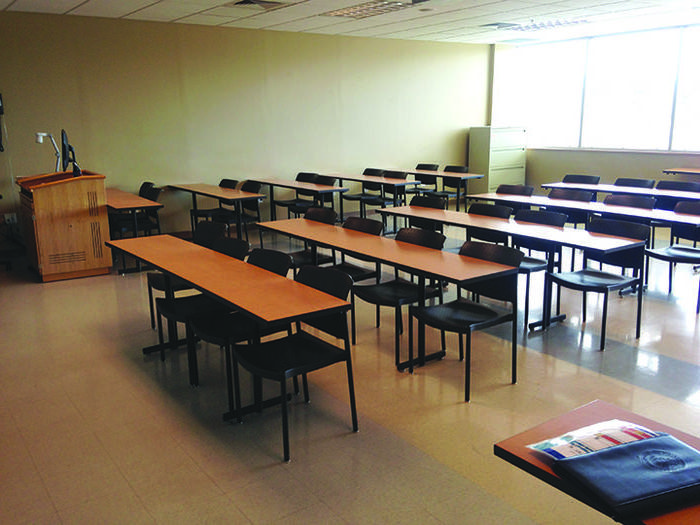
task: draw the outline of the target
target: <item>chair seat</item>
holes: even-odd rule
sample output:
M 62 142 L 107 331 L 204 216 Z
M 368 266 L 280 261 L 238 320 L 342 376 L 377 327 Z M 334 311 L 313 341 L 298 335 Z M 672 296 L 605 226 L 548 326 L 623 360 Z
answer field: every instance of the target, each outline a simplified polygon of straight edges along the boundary
M 168 319 L 178 322 L 185 323 L 194 317 L 199 317 L 203 315 L 212 315 L 219 312 L 226 312 L 231 310 L 231 307 L 202 294 L 197 294 L 184 297 L 179 297 L 174 299 L 160 298 L 156 299 L 156 307 L 159 313 Z
M 361 192 L 363 193 L 341 194 L 342 199 L 356 201 L 373 198 L 375 198 L 379 195 L 376 193 Z
M 295 268 L 299 268 L 306 265 L 318 265 L 331 263 L 335 259 L 330 255 L 321 253 L 317 253 L 315 257 L 311 250 L 302 250 L 295 252 L 289 253 L 293 260 L 292 266 Z
M 166 276 L 161 272 L 147 272 L 147 282 L 152 288 L 161 291 L 166 291 Z M 175 276 L 170 276 L 170 286 L 172 291 L 180 291 L 192 288 L 190 284 L 180 278 Z
M 700 248 L 696 248 L 678 244 L 663 248 L 650 250 L 646 250 L 646 253 L 650 256 L 659 259 L 672 262 L 694 264 L 700 264 Z
M 547 260 L 543 259 L 536 258 L 528 256 L 525 256 L 522 261 L 519 268 L 519 273 L 532 273 L 546 270 L 548 266 Z
M 637 283 L 639 277 L 634 277 L 606 272 L 589 268 L 573 272 L 551 273 L 549 275 L 554 282 L 569 288 L 581 291 L 586 291 L 603 292 L 613 290 L 622 289 Z
M 280 380 L 313 371 L 347 359 L 347 352 L 305 332 L 299 332 L 293 335 L 253 345 L 241 345 L 235 347 L 235 354 L 239 363 L 255 375 L 269 379 Z
M 413 303 L 420 301 L 423 296 L 430 298 L 440 296 L 440 289 L 436 287 L 427 287 L 423 289 L 418 284 L 402 279 L 393 280 L 371 285 L 355 285 L 352 290 L 356 296 L 368 302 L 385 306 L 393 306 Z
M 457 333 L 465 333 L 476 327 L 482 328 L 493 325 L 499 324 L 505 320 L 512 318 L 512 311 L 486 305 L 462 298 L 457 300 L 443 304 L 425 307 L 415 307 L 411 309 L 411 314 L 420 321 L 431 327 Z
M 333 267 L 345 273 L 350 276 L 353 280 L 353 282 L 356 282 L 376 277 L 377 273 L 375 269 L 372 269 L 352 264 L 347 262 L 343 262 L 335 265 Z
M 199 316 L 189 319 L 196 336 L 209 343 L 221 346 L 265 336 L 288 329 L 289 323 L 257 324 L 251 321 L 249 317 L 238 311 L 232 312 L 224 311 L 206 315 Z

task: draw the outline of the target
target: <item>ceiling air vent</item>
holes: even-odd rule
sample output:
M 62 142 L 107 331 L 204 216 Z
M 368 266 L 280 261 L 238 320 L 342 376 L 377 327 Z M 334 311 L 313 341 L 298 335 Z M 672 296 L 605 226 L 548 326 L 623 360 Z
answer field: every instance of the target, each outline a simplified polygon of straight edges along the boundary
M 393 1 L 373 0 L 371 1 L 362 3 L 352 6 L 343 8 L 328 12 L 321 13 L 321 16 L 344 17 L 356 19 L 361 19 L 397 11 L 413 7 L 429 0 L 415 0 Z
M 225 4 L 221 7 L 246 7 L 254 9 L 265 10 L 274 9 L 290 5 L 289 2 L 272 1 L 264 0 L 237 0 Z

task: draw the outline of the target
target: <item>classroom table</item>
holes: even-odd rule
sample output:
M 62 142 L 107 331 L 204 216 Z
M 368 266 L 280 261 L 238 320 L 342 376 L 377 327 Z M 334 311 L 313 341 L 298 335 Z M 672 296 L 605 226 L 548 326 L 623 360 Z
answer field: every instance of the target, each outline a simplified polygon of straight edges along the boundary
M 456 210 L 460 211 L 460 202 L 462 197 L 466 198 L 468 189 L 468 181 L 474 179 L 483 178 L 484 174 L 466 173 L 452 172 L 437 170 L 428 170 L 410 169 L 405 171 L 410 174 L 417 175 L 422 175 L 420 174 L 436 176 L 443 179 L 447 178 L 458 179 L 460 183 L 457 190 Z
M 551 189 L 558 188 L 590 191 L 594 193 L 594 197 L 598 193 L 622 194 L 678 200 L 700 200 L 700 193 L 665 189 L 632 187 L 630 186 L 619 186 L 612 184 L 591 184 L 575 183 L 555 182 L 542 184 L 543 188 Z
M 663 170 L 663 173 L 670 174 L 674 174 L 693 175 L 700 176 L 700 168 L 669 168 Z
M 469 199 L 522 204 L 546 208 L 571 209 L 610 217 L 642 220 L 657 221 L 672 224 L 686 224 L 700 227 L 700 216 L 687 214 L 676 213 L 670 210 L 637 208 L 624 206 L 605 204 L 597 201 L 587 202 L 558 199 L 551 199 L 545 196 L 526 196 L 497 193 L 468 194 Z
M 259 227 L 309 242 L 316 246 L 338 250 L 361 259 L 382 263 L 419 276 L 420 284 L 424 284 L 426 278 L 459 283 L 475 282 L 516 273 L 517 268 L 502 265 L 488 261 L 462 256 L 452 253 L 394 240 L 394 239 L 375 235 L 304 219 L 289 219 L 271 222 L 259 223 Z M 440 351 L 428 356 L 421 355 L 414 361 L 413 365 L 422 365 L 425 361 L 444 357 L 446 351 Z M 410 367 L 410 361 L 399 362 L 397 367 L 400 371 Z
M 630 239 L 590 232 L 586 230 L 569 227 L 561 227 L 516 221 L 511 218 L 506 219 L 461 212 L 414 206 L 405 206 L 379 210 L 383 214 L 399 217 L 428 219 L 442 224 L 466 228 L 473 227 L 503 232 L 515 237 L 523 237 L 542 240 L 552 244 L 553 251 L 547 254 L 548 267 L 547 271 L 554 272 L 554 261 L 553 252 L 555 247 L 565 247 L 607 254 L 626 249 L 643 249 L 644 241 Z M 543 307 L 543 320 L 530 323 L 530 329 L 545 328 L 553 321 L 561 321 L 567 317 L 559 314 L 554 320 L 551 316 L 551 299 L 552 295 L 551 286 L 545 288 Z
M 526 446 L 564 434 L 582 427 L 609 420 L 616 419 L 641 425 L 649 429 L 668 433 L 696 449 L 700 449 L 700 438 L 600 400 L 596 400 L 590 403 L 559 416 L 516 435 L 494 444 L 494 455 L 517 467 L 589 506 L 614 519 L 617 518 L 612 510 L 592 495 L 582 490 L 578 486 L 554 472 L 552 465 L 553 461 L 544 455 Z M 625 523 L 636 523 L 652 525 L 681 524 L 693 524 L 700 523 L 700 505 L 696 504 L 660 514 L 643 516 L 636 520 L 625 521 Z
M 107 241 L 107 245 L 151 265 L 165 273 L 167 279 L 173 276 L 180 278 L 201 292 L 249 315 L 253 319 L 267 323 L 284 323 L 307 319 L 314 316 L 335 311 L 348 311 L 350 303 L 274 273 L 188 241 L 168 235 L 153 236 Z M 188 350 L 191 382 L 196 371 L 196 358 Z M 231 404 L 223 419 L 233 418 L 233 408 Z M 176 328 L 173 322 L 168 324 L 168 330 L 172 336 Z M 230 377 L 227 369 L 230 402 L 232 398 Z M 173 291 L 166 288 L 166 297 L 173 298 Z
M 108 210 L 118 213 L 129 213 L 133 219 L 134 235 L 138 234 L 138 224 L 137 213 L 140 211 L 158 209 L 162 208 L 164 204 L 115 188 L 106 188 L 106 203 Z M 128 273 L 132 271 L 141 271 L 141 266 L 139 261 L 136 268 L 128 269 L 126 266 L 126 262 L 124 254 L 122 254 L 122 273 Z
M 342 193 L 348 190 L 340 186 L 329 185 L 291 180 L 268 178 L 254 178 L 256 182 L 269 186 L 270 190 L 270 217 L 272 221 L 276 220 L 276 207 L 274 203 L 274 188 L 278 187 L 296 190 L 304 190 L 314 193 L 314 199 L 319 206 L 323 205 L 319 196 L 330 193 Z M 342 197 L 339 204 L 340 208 L 340 214 L 342 217 Z
M 191 184 L 177 184 L 169 185 L 168 187 L 176 190 L 190 193 L 192 196 L 192 204 L 193 210 L 197 210 L 197 195 L 213 198 L 225 203 L 234 205 L 237 219 L 236 226 L 237 237 L 242 239 L 242 227 L 240 201 L 256 199 L 261 200 L 265 198 L 265 195 L 257 193 L 245 192 L 238 189 L 227 188 L 216 185 L 203 183 L 195 183 Z M 192 217 L 191 222 L 192 231 L 194 234 L 195 224 L 195 219 Z

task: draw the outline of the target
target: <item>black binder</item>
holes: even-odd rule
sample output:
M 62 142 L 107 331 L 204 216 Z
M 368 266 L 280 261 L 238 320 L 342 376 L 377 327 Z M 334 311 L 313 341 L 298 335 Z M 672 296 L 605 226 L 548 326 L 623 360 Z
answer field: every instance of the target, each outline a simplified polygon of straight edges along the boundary
M 700 452 L 666 433 L 655 437 L 626 443 L 578 456 L 560 459 L 555 462 L 554 469 L 563 477 L 573 481 L 590 491 L 622 518 L 660 513 L 670 510 L 678 505 L 700 504 Z

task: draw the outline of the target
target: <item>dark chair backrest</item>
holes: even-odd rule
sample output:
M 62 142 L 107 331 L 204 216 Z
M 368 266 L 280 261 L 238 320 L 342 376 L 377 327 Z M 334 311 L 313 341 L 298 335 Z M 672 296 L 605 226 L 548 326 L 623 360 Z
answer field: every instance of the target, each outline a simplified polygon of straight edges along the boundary
M 416 228 L 402 228 L 396 233 L 395 240 L 414 244 L 440 250 L 442 249 L 446 238 L 443 234 L 435 231 Z
M 212 243 L 211 248 L 216 251 L 237 259 L 242 260 L 246 257 L 250 249 L 250 245 L 247 240 L 227 237 L 216 238 Z
M 381 221 L 373 219 L 351 216 L 346 219 L 342 226 L 344 228 L 380 236 L 383 229 L 383 225 Z
M 559 227 L 563 227 L 567 221 L 567 215 L 563 213 L 540 210 L 520 210 L 515 213 L 514 220 L 517 222 L 522 222 L 538 224 Z M 513 245 L 518 247 L 541 252 L 548 252 L 557 245 L 544 239 L 513 235 Z
M 468 167 L 466 166 L 452 165 L 445 166 L 445 167 L 443 171 L 447 172 L 462 173 L 468 173 Z
M 239 182 L 239 181 L 232 179 L 221 179 L 219 186 L 223 188 L 234 189 L 236 188 Z
M 649 241 L 651 228 L 648 225 L 629 221 L 608 219 L 597 217 L 592 217 L 586 225 L 586 230 L 595 233 L 599 233 L 644 241 L 645 243 Z M 639 249 L 631 249 L 623 250 L 607 254 L 603 254 L 592 250 L 584 250 L 585 259 L 591 259 L 602 263 L 625 268 L 640 268 L 644 260 L 644 246 Z
M 459 178 L 454 177 L 443 177 L 443 188 L 447 188 L 456 189 L 460 187 L 461 181 Z M 450 165 L 446 165 L 443 172 L 462 173 L 468 173 L 468 166 Z
M 437 182 L 437 176 L 428 174 L 421 174 L 415 173 L 414 177 L 423 184 L 430 185 L 435 185 Z M 416 165 L 416 170 L 437 171 L 439 167 L 439 164 L 425 163 L 420 163 Z
M 384 172 L 383 176 L 387 178 L 400 179 L 406 179 L 407 177 L 407 173 L 405 172 L 393 170 L 384 170 Z
M 651 179 L 627 178 L 618 178 L 614 183 L 615 186 L 631 187 L 644 188 L 654 188 L 655 181 Z
M 496 244 L 480 242 L 468 241 L 462 245 L 459 254 L 462 255 L 518 268 L 524 256 L 520 250 Z M 516 310 L 517 292 L 517 271 L 511 275 L 496 277 L 468 285 L 464 289 L 498 300 L 511 302 Z
M 674 208 L 674 212 L 678 213 L 694 215 L 700 215 L 700 201 L 681 201 L 676 204 Z
M 295 281 L 314 288 L 343 300 L 347 300 L 349 294 L 353 284 L 352 278 L 347 274 L 339 270 L 330 267 L 304 266 L 297 273 Z M 331 335 L 337 338 L 344 339 L 349 346 L 347 318 L 346 311 L 342 312 L 337 311 L 328 314 L 306 320 L 305 323 Z
M 604 204 L 609 205 L 632 207 L 647 209 L 654 209 L 657 200 L 653 197 L 651 197 L 636 195 L 614 194 L 612 195 L 608 195 L 604 200 Z
M 548 198 L 553 199 L 577 201 L 586 202 L 594 201 L 594 193 L 586 190 L 577 190 L 562 188 L 554 188 L 548 193 Z
M 144 198 L 148 198 L 146 197 L 148 190 L 149 190 L 155 186 L 155 183 L 147 181 L 148 182 L 143 182 L 140 186 L 139 190 L 138 195 Z
M 318 175 L 315 182 L 319 184 L 331 186 L 334 186 L 337 180 L 337 178 L 335 177 L 323 175 Z
M 150 186 L 146 188 L 142 188 L 139 192 L 139 195 L 144 198 L 154 201 L 157 201 L 162 191 L 161 187 Z
M 534 187 L 532 186 L 517 184 L 501 184 L 496 188 L 496 193 L 530 196 L 534 193 Z
M 243 182 L 240 188 L 243 192 L 255 193 L 259 193 L 261 188 L 261 183 L 253 180 L 247 180 Z M 248 199 L 241 202 L 242 208 L 245 211 L 250 211 L 258 215 L 260 202 L 256 199 Z
M 384 171 L 383 169 L 373 168 L 366 168 L 363 172 L 364 175 L 377 176 L 382 176 L 384 175 Z
M 382 186 L 380 183 L 368 182 L 363 182 L 362 187 L 363 191 L 374 191 L 379 192 Z M 366 168 L 363 172 L 364 175 L 383 177 L 384 175 L 384 170 L 376 168 Z
M 700 227 L 689 224 L 683 224 L 673 223 L 671 229 L 671 239 L 679 238 L 700 242 Z M 674 208 L 674 212 L 682 214 L 695 215 L 700 216 L 700 201 L 679 201 Z
M 420 163 L 418 164 L 417 164 L 415 169 L 417 170 L 436 171 L 438 170 L 439 166 L 438 164 L 428 163 Z
M 482 203 L 473 203 L 469 208 L 468 213 L 501 218 L 509 218 L 513 211 L 511 207 L 503 205 Z
M 298 182 L 316 183 L 319 176 L 317 173 L 307 172 L 299 172 L 295 179 Z M 302 195 L 305 196 L 315 197 L 316 192 L 312 190 L 298 189 L 296 191 L 297 198 Z
M 402 186 L 384 185 L 384 190 L 385 194 L 395 195 L 401 195 L 405 194 L 405 187 Z M 406 179 L 408 175 L 406 172 L 391 170 L 384 170 L 384 178 L 401 179 Z
M 696 192 L 700 193 L 700 182 L 682 181 L 661 180 L 656 183 L 656 189 L 667 190 L 679 191 Z
M 220 222 L 202 221 L 197 223 L 193 235 L 193 242 L 199 245 L 211 248 L 216 240 L 224 237 L 226 232 L 226 224 Z
M 293 264 L 293 259 L 289 254 L 276 250 L 258 248 L 254 248 L 250 253 L 247 260 L 248 263 L 285 277 Z
M 600 180 L 600 176 L 589 175 L 577 174 L 567 174 L 563 177 L 562 182 L 566 183 L 587 184 L 598 184 Z
M 409 205 L 414 206 L 446 210 L 447 208 L 447 199 L 440 197 L 436 197 L 424 195 L 416 195 L 411 200 Z M 438 231 L 439 232 L 443 232 L 443 225 L 441 222 L 419 217 L 409 217 L 409 226 L 414 227 Z
M 305 212 L 304 217 L 306 219 L 313 220 L 318 222 L 322 222 L 328 224 L 334 224 L 337 219 L 337 213 L 333 209 L 329 208 L 325 208 L 311 207 Z

